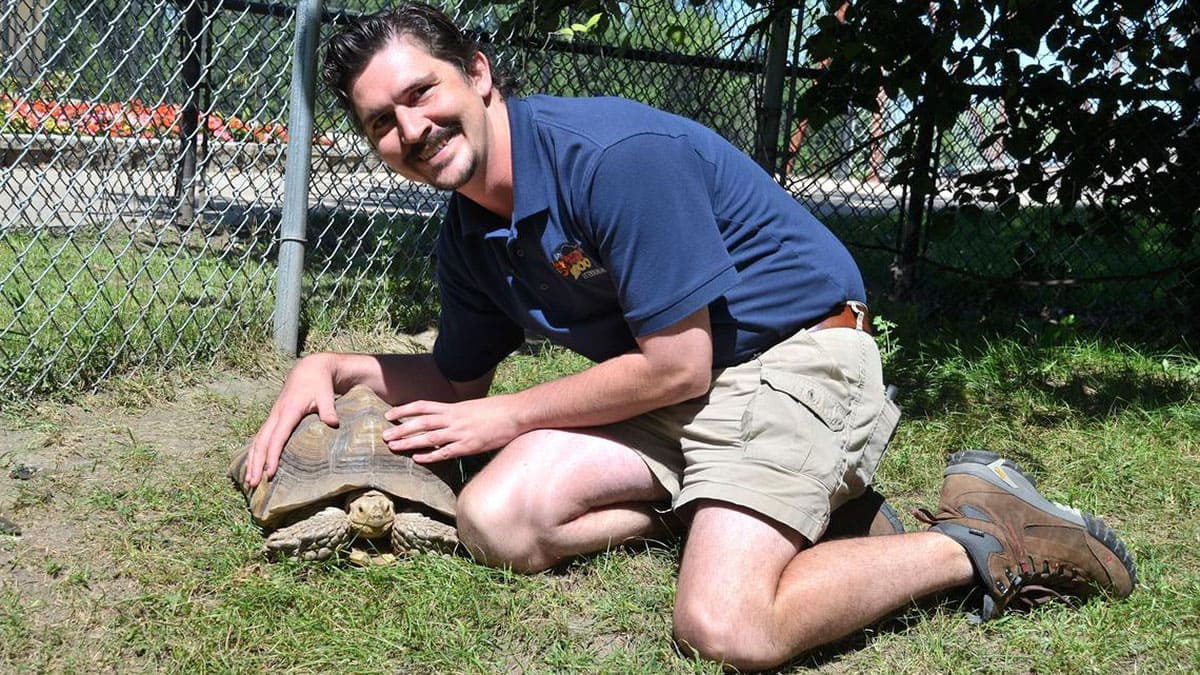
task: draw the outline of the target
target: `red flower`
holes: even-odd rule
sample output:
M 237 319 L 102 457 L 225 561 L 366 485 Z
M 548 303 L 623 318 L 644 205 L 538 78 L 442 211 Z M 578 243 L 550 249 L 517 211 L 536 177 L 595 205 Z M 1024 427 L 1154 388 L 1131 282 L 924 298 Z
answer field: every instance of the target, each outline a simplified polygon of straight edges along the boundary
M 180 123 L 181 107 L 174 104 L 161 103 L 151 106 L 138 99 L 132 99 L 127 102 L 62 102 L 46 99 L 22 99 L 6 93 L 0 93 L 0 130 L 15 133 L 75 134 L 91 136 L 161 138 L 177 138 L 181 132 Z M 215 140 L 228 142 L 287 143 L 289 136 L 286 124 L 274 121 L 260 123 L 214 112 L 203 115 L 200 119 L 204 129 Z M 317 136 L 312 143 L 319 145 L 333 145 L 332 139 Z

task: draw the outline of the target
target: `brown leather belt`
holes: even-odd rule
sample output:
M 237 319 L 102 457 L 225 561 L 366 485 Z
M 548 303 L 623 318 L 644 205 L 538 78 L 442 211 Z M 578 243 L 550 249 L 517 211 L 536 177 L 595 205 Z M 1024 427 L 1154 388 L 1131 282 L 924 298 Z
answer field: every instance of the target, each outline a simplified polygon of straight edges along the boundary
M 841 309 L 831 314 L 807 330 L 814 331 L 832 328 L 860 328 L 871 335 L 871 325 L 866 306 L 861 304 L 857 305 L 861 314 L 861 320 L 851 304 L 844 304 Z

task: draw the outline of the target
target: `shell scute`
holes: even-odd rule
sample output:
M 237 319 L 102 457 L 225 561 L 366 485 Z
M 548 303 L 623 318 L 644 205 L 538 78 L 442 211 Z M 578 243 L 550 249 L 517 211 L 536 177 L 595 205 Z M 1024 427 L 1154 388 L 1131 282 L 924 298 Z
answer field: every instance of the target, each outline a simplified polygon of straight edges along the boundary
M 394 424 L 383 417 L 390 406 L 367 387 L 359 385 L 334 401 L 340 424 L 330 428 L 314 413 L 305 417 L 285 444 L 276 474 L 250 490 L 244 483 L 245 465 L 250 449 L 249 445 L 240 452 L 230 467 L 229 476 L 245 497 L 251 514 L 256 523 L 269 530 L 280 527 L 299 514 L 330 505 L 339 505 L 346 492 L 376 488 L 399 499 L 410 501 L 452 520 L 455 514 L 456 493 L 464 481 L 457 462 L 442 462 L 431 465 L 417 464 L 408 454 L 390 452 L 382 438 L 383 429 Z

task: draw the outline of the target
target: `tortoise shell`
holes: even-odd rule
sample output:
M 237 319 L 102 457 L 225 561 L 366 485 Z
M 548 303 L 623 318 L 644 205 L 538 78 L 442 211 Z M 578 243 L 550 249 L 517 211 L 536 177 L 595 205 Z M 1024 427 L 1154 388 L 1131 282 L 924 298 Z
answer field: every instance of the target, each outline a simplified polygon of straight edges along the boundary
M 392 423 L 383 415 L 391 407 L 366 386 L 358 385 L 334 401 L 340 425 L 335 428 L 329 427 L 314 413 L 303 418 L 284 446 L 276 474 L 250 490 L 244 483 L 245 465 L 251 446 L 244 448 L 230 467 L 229 476 L 246 498 L 251 515 L 257 524 L 268 529 L 278 528 L 294 517 L 311 513 L 313 509 L 329 505 L 341 506 L 345 493 L 365 489 L 377 489 L 397 498 L 410 501 L 453 519 L 455 512 L 456 492 L 462 485 L 461 473 L 456 462 L 443 462 L 431 465 L 417 464 L 409 455 L 390 451 L 382 439 L 383 429 Z

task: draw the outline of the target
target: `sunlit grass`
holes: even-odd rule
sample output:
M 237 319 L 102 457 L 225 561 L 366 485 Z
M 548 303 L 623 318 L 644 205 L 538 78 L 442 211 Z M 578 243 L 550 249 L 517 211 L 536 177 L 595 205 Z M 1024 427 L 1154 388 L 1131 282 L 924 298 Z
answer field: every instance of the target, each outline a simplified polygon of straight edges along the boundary
M 73 526 L 76 546 L 35 550 L 9 537 L 0 548 L 15 576 L 0 580 L 0 662 L 18 670 L 92 670 L 344 672 L 721 672 L 680 653 L 671 641 L 670 617 L 680 545 L 609 552 L 542 575 L 525 576 L 481 567 L 461 557 L 416 556 L 389 567 L 358 568 L 344 564 L 266 564 L 259 556 L 261 537 L 223 476 L 227 461 L 267 413 L 270 397 L 248 401 L 209 393 L 192 406 L 213 423 L 211 439 L 182 463 L 143 431 L 118 430 L 96 436 L 73 467 L 37 477 L 9 514 L 18 519 L 45 512 Z M 1200 525 L 1200 416 L 1195 393 L 1200 385 L 1200 360 L 1186 352 L 1154 353 L 1089 337 L 1018 335 L 900 342 L 888 365 L 889 379 L 901 385 L 905 419 L 881 469 L 878 482 L 912 528 L 911 508 L 936 504 L 945 454 L 966 447 L 990 447 L 1021 462 L 1051 499 L 1070 502 L 1104 518 L 1127 542 L 1139 565 L 1139 589 L 1125 602 L 1094 601 L 1077 610 L 1051 605 L 1030 616 L 1009 615 L 983 626 L 972 626 L 955 602 L 924 604 L 838 645 L 803 656 L 782 672 L 816 669 L 840 672 L 1188 672 L 1200 664 L 1195 618 L 1200 614 Z M 494 391 L 509 391 L 584 368 L 587 362 L 557 348 L 534 348 L 503 363 Z M 52 434 L 29 419 L 18 427 Z

